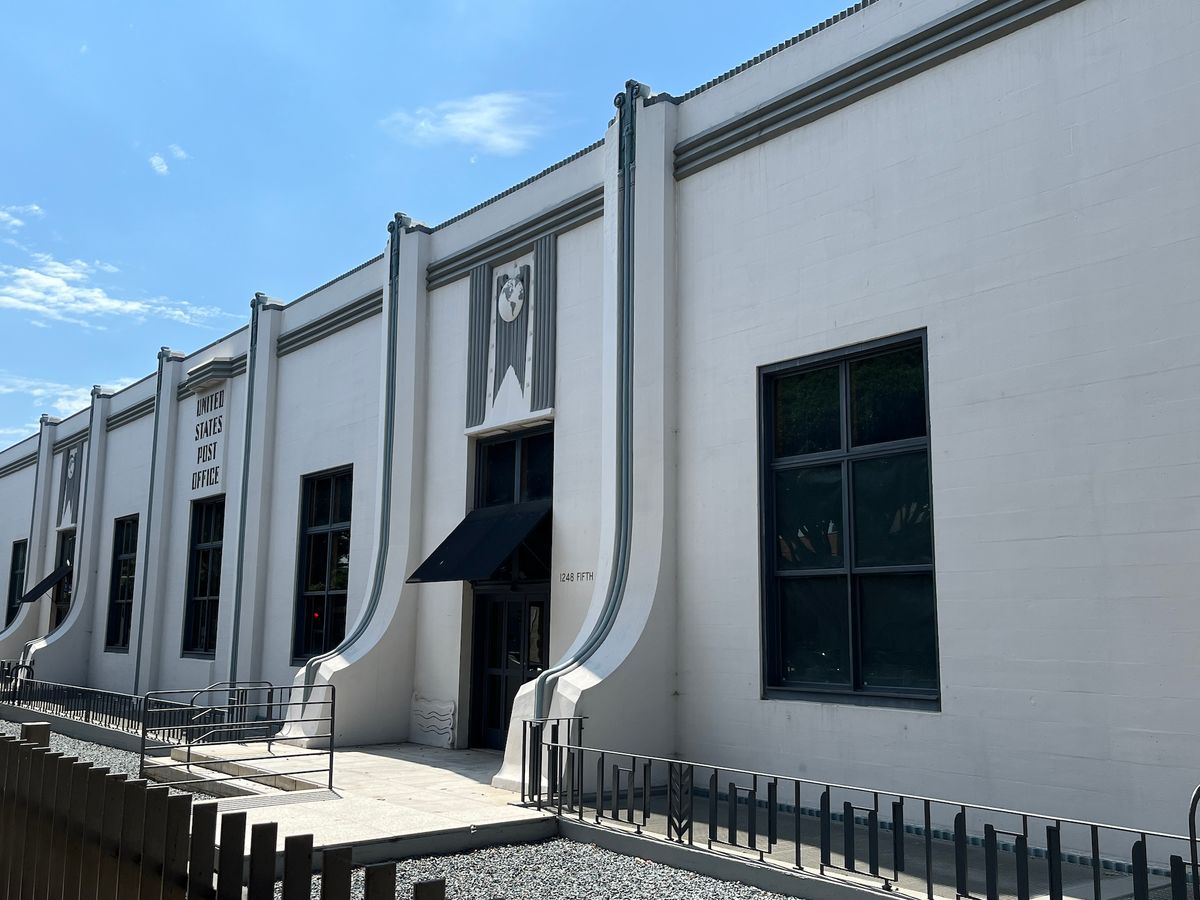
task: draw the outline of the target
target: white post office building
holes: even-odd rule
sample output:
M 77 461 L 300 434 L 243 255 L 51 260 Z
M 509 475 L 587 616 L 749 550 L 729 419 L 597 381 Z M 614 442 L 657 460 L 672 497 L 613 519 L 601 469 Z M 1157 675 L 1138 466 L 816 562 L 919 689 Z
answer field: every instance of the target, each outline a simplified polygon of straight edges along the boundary
M 337 745 L 400 741 L 506 751 L 496 782 L 516 783 L 523 719 L 586 715 L 588 744 L 1124 823 L 1177 827 L 1183 799 L 1200 778 L 1200 3 L 1174 0 L 867 0 L 681 97 L 629 81 L 597 143 L 453 219 L 433 226 L 399 214 L 361 265 L 290 303 L 255 294 L 246 326 L 199 350 L 163 349 L 151 374 L 121 391 L 93 390 L 91 406 L 0 452 L 0 586 L 7 600 L 0 657 L 31 663 L 37 679 L 132 693 L 242 680 L 337 686 Z

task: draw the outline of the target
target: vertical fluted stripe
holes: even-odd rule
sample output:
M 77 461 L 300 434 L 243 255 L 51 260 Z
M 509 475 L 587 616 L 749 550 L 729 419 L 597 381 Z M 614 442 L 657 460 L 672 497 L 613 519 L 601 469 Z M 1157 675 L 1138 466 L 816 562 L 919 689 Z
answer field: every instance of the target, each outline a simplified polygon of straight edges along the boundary
M 534 256 L 533 294 L 534 300 L 534 342 L 532 366 L 531 412 L 553 407 L 555 399 L 556 355 L 557 236 L 552 234 L 540 238 L 535 245 Z

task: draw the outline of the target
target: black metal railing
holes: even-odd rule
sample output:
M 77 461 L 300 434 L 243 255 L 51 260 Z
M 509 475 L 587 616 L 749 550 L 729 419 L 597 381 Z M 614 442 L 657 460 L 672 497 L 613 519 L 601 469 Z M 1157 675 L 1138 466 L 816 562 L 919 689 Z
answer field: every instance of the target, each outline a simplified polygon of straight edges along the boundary
M 231 780 L 271 783 L 275 779 L 319 775 L 330 790 L 333 786 L 333 739 L 335 720 L 335 688 L 331 685 L 316 685 L 306 700 L 303 688 L 273 685 L 267 682 L 220 682 L 199 690 L 156 691 L 145 694 L 142 722 L 141 775 L 152 777 L 156 771 L 172 769 L 170 781 L 176 787 Z M 148 749 L 171 756 L 168 762 L 148 762 Z M 314 764 L 316 756 L 324 759 L 319 766 Z M 312 750 L 313 743 L 327 745 Z
M 587 717 L 554 717 L 524 720 L 522 730 L 521 803 L 535 803 L 543 780 L 543 771 L 547 772 L 553 783 L 561 774 L 560 755 L 558 749 L 560 743 L 579 748 L 582 744 L 583 724 Z M 545 753 L 531 751 L 537 746 L 544 746 Z
M 1003 895 L 1025 900 L 1038 895 L 1060 900 L 1065 896 L 1103 900 L 1105 882 L 1117 877 L 1128 879 L 1126 894 L 1141 900 L 1167 893 L 1174 900 L 1200 900 L 1195 817 L 1200 801 L 1200 787 L 1193 799 L 1186 836 L 882 790 L 582 746 L 562 720 L 528 720 L 523 727 L 522 802 L 565 817 L 814 874 L 844 878 L 919 895 L 998 900 Z
M 39 681 L 26 676 L 21 669 L 14 669 L 8 674 L 0 673 L 0 702 L 135 734 L 141 732 L 143 697 L 73 685 Z

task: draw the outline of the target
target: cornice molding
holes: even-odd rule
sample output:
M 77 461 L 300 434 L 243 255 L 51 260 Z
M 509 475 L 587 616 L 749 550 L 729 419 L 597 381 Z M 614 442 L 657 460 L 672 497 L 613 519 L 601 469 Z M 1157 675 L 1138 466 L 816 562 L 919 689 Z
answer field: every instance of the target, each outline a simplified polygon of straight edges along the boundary
M 1080 3 L 1083 0 L 978 0 L 925 26 L 675 145 L 675 179 L 684 179 L 722 161 L 792 131 L 883 90 Z
M 277 357 L 282 357 L 297 351 L 361 322 L 374 317 L 382 312 L 383 294 L 382 289 L 377 289 L 369 294 L 342 306 L 323 316 L 310 322 L 279 334 L 276 340 L 275 352 Z
M 177 388 L 177 400 L 181 401 L 198 392 L 205 385 L 234 378 L 245 373 L 247 368 L 247 354 L 242 354 L 236 357 L 219 357 L 212 359 L 189 371 L 186 378 Z
M 35 451 L 13 461 L 0 467 L 0 478 L 13 474 L 37 463 L 38 453 Z
M 106 431 L 110 432 L 124 425 L 129 424 L 142 418 L 153 414 L 155 407 L 155 396 L 150 396 L 136 403 L 121 411 L 107 417 L 105 425 Z
M 62 438 L 55 440 L 52 446 L 52 454 L 56 454 L 75 445 L 83 443 L 86 439 L 88 434 L 88 429 L 86 428 L 75 432 Z
M 573 229 L 602 216 L 604 212 L 603 185 L 598 185 L 484 240 L 429 264 L 426 275 L 427 290 L 432 290 L 467 276 L 474 266 L 486 263 L 500 262 L 532 250 L 538 239 L 553 234 L 557 235 Z

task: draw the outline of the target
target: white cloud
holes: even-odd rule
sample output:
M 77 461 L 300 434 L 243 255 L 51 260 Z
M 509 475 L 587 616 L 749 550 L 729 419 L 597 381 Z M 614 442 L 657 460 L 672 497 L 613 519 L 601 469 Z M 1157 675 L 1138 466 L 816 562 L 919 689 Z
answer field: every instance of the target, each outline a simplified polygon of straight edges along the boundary
M 91 386 L 78 386 L 16 375 L 0 371 L 0 395 L 23 395 L 28 397 L 32 405 L 40 411 L 47 411 L 58 417 L 63 418 L 88 407 L 91 402 Z M 23 437 L 38 429 L 35 425 L 0 429 L 0 435 Z M 108 390 L 118 390 L 135 382 L 135 378 L 117 378 L 113 383 L 105 385 Z
M 82 44 L 79 49 L 79 53 L 82 55 L 87 54 L 89 49 L 87 44 Z
M 169 168 L 166 162 L 162 156 L 157 153 L 149 157 L 148 161 L 152 169 L 159 175 L 164 176 L 169 174 Z
M 168 149 L 173 157 L 178 160 L 185 160 L 190 158 L 190 156 L 183 148 L 176 144 L 171 144 Z
M 115 267 L 102 263 L 88 263 L 82 260 L 61 261 L 48 254 L 29 251 L 25 265 L 0 264 L 0 307 L 22 311 L 44 319 L 102 328 L 105 319 L 124 318 L 140 322 L 150 319 L 162 319 L 189 325 L 202 325 L 231 315 L 215 307 L 201 306 L 164 297 L 137 299 L 115 295 L 93 281 L 95 273 L 115 271 Z
M 531 95 L 512 91 L 488 93 L 457 100 L 444 101 L 431 107 L 421 107 L 411 111 L 397 110 L 380 121 L 380 126 L 398 140 L 417 145 L 434 145 L 448 143 L 460 143 L 486 153 L 509 156 L 524 152 L 545 130 L 540 109 Z
M 29 217 L 41 218 L 45 212 L 36 204 L 19 205 L 0 206 L 0 228 L 4 228 L 10 231 L 15 231 L 24 226 Z

